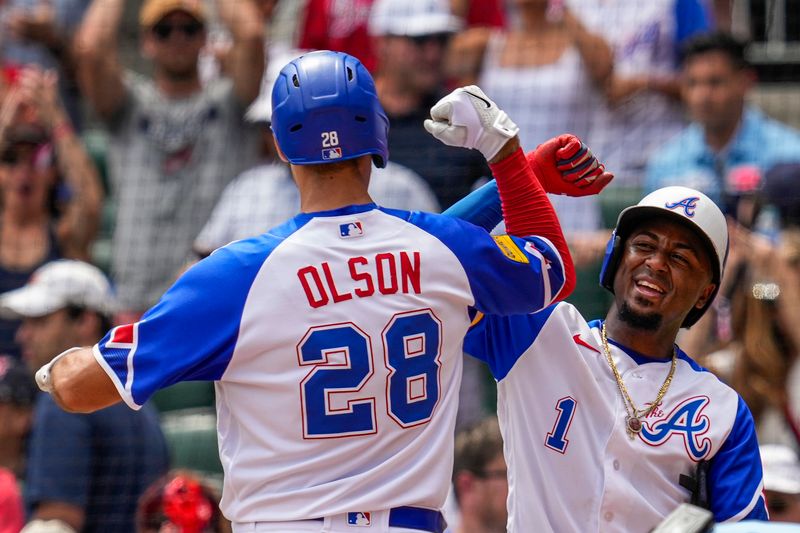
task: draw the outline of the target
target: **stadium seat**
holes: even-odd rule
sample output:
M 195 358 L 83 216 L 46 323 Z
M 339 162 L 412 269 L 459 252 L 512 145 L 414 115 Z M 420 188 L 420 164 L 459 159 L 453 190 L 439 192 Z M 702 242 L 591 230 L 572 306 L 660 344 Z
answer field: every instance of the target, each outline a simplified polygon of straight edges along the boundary
M 188 381 L 186 382 L 181 382 L 159 391 L 153 396 L 152 400 L 159 412 L 164 413 L 181 410 L 198 408 L 213 409 L 215 406 L 215 399 L 214 386 L 212 382 L 198 381 Z
M 216 426 L 216 414 L 213 409 L 205 408 L 198 409 L 186 409 L 171 411 L 162 415 L 161 425 L 170 450 L 171 468 L 189 469 L 200 473 L 205 478 L 222 481 L 222 467 L 219 457 Z

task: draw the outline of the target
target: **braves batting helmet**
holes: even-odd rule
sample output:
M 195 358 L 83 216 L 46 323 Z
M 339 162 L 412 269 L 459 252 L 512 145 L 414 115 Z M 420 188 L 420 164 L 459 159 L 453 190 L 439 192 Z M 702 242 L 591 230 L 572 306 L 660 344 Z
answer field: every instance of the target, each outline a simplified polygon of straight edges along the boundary
M 328 51 L 317 51 L 300 56 L 283 67 L 272 89 L 272 129 L 282 152 L 291 163 L 296 165 L 326 163 L 351 159 L 368 154 L 372 154 L 376 167 L 385 167 L 388 157 L 387 137 L 389 122 L 378 99 L 372 77 L 358 59 L 345 53 Z
M 717 286 L 703 308 L 693 308 L 683 321 L 682 327 L 690 327 L 702 316 L 713 301 L 719 288 L 728 252 L 728 232 L 725 217 L 717 205 L 701 192 L 683 186 L 671 186 L 659 189 L 645 196 L 637 205 L 626 208 L 619 215 L 616 227 L 608 243 L 600 274 L 600 285 L 613 293 L 614 277 L 621 259 L 624 243 L 640 221 L 653 216 L 665 216 L 681 221 L 698 234 L 705 245 L 712 267 L 712 282 Z

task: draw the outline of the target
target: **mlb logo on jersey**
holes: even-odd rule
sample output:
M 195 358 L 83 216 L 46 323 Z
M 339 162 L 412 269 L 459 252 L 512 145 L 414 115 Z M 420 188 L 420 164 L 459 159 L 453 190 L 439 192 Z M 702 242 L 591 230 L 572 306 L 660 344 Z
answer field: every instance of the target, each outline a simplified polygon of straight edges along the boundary
M 355 221 L 349 223 L 341 224 L 339 225 L 340 237 L 343 238 L 358 237 L 363 235 L 363 229 L 361 221 Z
M 342 150 L 339 146 L 334 148 L 327 148 L 322 150 L 322 156 L 323 160 L 331 160 L 340 159 L 342 156 Z
M 347 512 L 347 524 L 351 526 L 367 527 L 371 525 L 371 512 Z

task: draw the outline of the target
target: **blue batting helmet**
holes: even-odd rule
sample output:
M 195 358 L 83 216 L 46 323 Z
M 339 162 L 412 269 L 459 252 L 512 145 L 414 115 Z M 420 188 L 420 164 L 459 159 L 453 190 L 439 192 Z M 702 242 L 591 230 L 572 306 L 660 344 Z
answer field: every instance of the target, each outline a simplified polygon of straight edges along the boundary
M 388 157 L 387 137 L 389 122 L 378 98 L 372 77 L 358 59 L 345 53 L 328 51 L 317 51 L 300 56 L 283 67 L 272 89 L 272 128 L 280 148 L 290 163 L 299 165 L 337 162 L 371 154 L 377 167 L 385 167 Z
M 713 301 L 718 291 L 726 262 L 728 250 L 728 235 L 726 219 L 717 205 L 704 194 L 696 190 L 680 186 L 669 186 L 657 190 L 644 197 L 637 205 L 626 208 L 619 215 L 616 227 L 607 245 L 600 275 L 600 285 L 614 294 L 614 278 L 622 256 L 622 250 L 626 240 L 639 222 L 646 218 L 656 216 L 665 216 L 681 222 L 699 235 L 707 250 L 712 269 L 712 282 L 717 286 L 703 308 L 693 308 L 683 321 L 682 327 L 689 328 L 703 315 Z

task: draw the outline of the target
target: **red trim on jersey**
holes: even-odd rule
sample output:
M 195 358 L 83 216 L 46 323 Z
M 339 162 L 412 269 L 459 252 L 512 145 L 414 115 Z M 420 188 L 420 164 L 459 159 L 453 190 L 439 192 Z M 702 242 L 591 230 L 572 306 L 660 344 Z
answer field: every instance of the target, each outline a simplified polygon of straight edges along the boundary
M 544 190 L 538 181 L 521 147 L 513 154 L 497 163 L 489 165 L 496 180 L 501 201 L 507 234 L 519 237 L 537 235 L 546 238 L 552 242 L 563 260 L 565 279 L 564 285 L 552 301 L 561 301 L 571 294 L 576 284 L 574 265 L 556 214 Z

